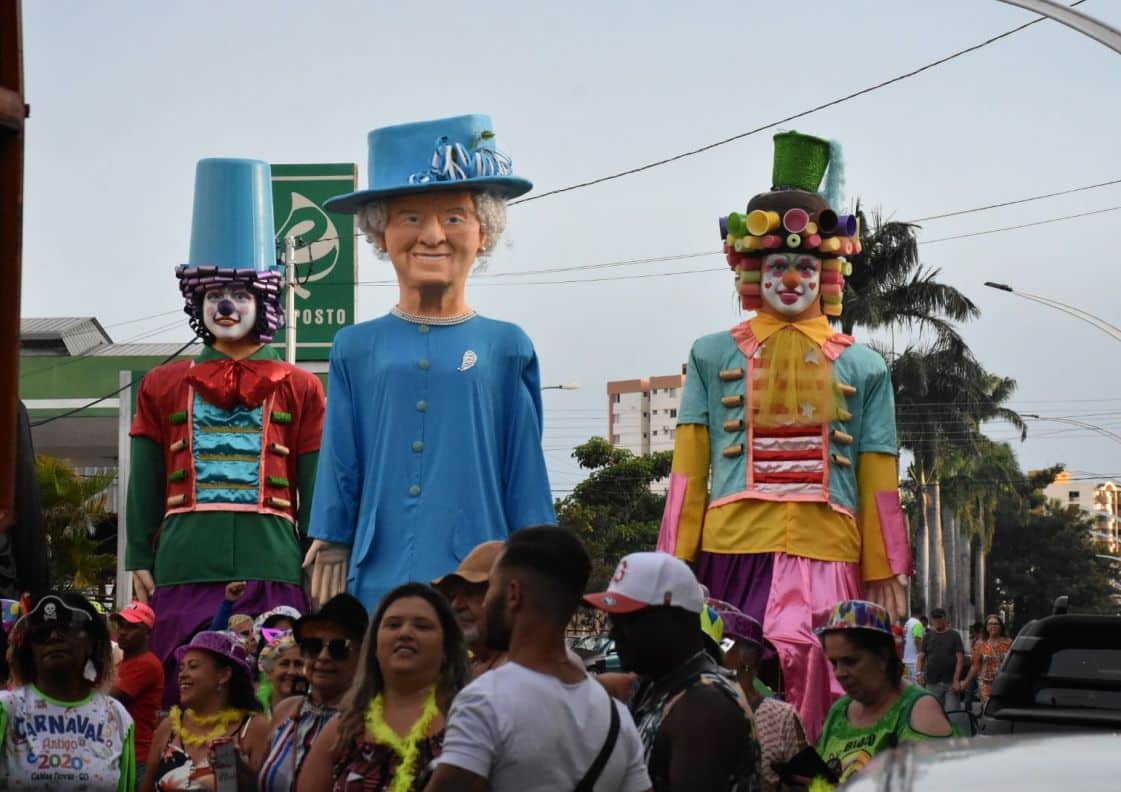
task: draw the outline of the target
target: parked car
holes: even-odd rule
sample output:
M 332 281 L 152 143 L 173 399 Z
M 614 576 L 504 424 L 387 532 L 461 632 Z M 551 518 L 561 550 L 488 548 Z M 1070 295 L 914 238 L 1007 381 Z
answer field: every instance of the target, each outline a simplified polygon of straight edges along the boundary
M 956 792 L 980 788 L 1008 790 L 1076 790 L 1080 792 L 1113 792 L 1119 788 L 1118 736 L 1111 734 L 1088 734 L 936 740 L 904 745 L 874 757 L 867 766 L 840 788 L 846 792 Z
M 991 735 L 1121 729 L 1121 616 L 1068 614 L 1064 597 L 1056 601 L 1056 615 L 1030 622 L 1020 630 L 993 684 L 991 697 L 981 717 L 979 727 L 981 735 Z
M 620 664 L 613 640 L 607 635 L 591 635 L 578 637 L 570 645 L 572 649 L 582 660 L 588 670 L 597 673 L 620 670 Z

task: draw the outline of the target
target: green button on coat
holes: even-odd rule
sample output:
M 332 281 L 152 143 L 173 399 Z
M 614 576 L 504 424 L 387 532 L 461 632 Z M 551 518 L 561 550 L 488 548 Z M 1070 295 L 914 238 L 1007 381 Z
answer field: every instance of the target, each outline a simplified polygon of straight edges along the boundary
M 421 412 L 425 412 L 427 409 L 427 402 L 423 400 L 417 402 L 416 407 L 417 411 Z
M 421 453 L 424 449 L 424 443 L 420 441 L 414 441 L 412 444 L 412 450 L 417 453 Z
M 422 335 L 427 335 L 430 331 L 430 327 L 423 324 L 418 326 L 418 333 Z
M 422 370 L 428 370 L 430 365 L 428 359 L 421 359 L 418 363 L 419 368 Z
M 421 486 L 413 484 L 409 489 L 409 494 L 414 497 L 419 496 L 421 492 Z

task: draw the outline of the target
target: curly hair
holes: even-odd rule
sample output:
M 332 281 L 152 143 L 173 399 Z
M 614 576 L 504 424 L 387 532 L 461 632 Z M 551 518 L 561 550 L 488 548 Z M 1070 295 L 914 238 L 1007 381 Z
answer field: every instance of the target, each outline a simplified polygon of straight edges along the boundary
M 82 594 L 73 591 L 65 592 L 49 591 L 38 598 L 36 605 L 46 597 L 53 596 L 72 608 L 83 611 L 92 618 L 87 632 L 91 646 L 89 659 L 93 662 L 96 672 L 95 680 L 91 684 L 91 688 L 99 689 L 107 685 L 113 673 L 112 646 L 107 621 Z M 28 638 L 29 624 L 25 616 L 13 627 L 9 638 L 10 644 L 9 655 L 13 680 L 18 685 L 37 684 L 39 670 L 35 667 L 32 643 Z
M 479 257 L 482 261 L 477 269 L 485 268 L 485 261 L 496 247 L 506 227 L 507 220 L 505 199 L 493 193 L 483 191 L 471 193 L 481 230 L 485 235 L 485 240 Z M 387 258 L 387 253 L 380 247 L 379 238 L 383 236 L 388 222 L 388 199 L 378 199 L 370 202 L 361 207 L 356 214 L 356 219 L 359 230 L 365 234 L 367 241 L 373 245 L 376 255 L 380 258 Z
M 332 750 L 337 755 L 342 748 L 364 733 L 366 710 L 371 701 L 385 690 L 385 682 L 377 657 L 377 635 L 386 611 L 397 600 L 410 597 L 418 597 L 425 600 L 435 610 L 443 632 L 443 661 L 437 683 L 437 702 L 442 712 L 446 713 L 454 697 L 468 683 L 468 665 L 465 641 L 450 604 L 442 594 L 427 584 L 410 582 L 393 589 L 382 600 L 369 624 L 363 642 L 355 681 L 343 701 L 340 713 L 339 738 Z

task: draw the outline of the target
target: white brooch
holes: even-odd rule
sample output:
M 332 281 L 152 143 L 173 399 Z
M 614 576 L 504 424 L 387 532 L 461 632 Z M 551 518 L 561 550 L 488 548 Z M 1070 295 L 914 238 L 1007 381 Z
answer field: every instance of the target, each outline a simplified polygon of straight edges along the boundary
M 477 362 L 477 356 L 475 352 L 471 350 L 465 351 L 460 365 L 458 369 L 460 372 L 466 371 L 474 367 Z

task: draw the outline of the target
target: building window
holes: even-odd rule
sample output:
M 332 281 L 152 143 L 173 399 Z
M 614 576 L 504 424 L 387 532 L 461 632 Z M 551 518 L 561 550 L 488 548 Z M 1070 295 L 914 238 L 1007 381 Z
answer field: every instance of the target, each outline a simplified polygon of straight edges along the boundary
M 675 388 L 669 388 L 668 391 L 668 395 L 671 397 L 675 397 L 677 394 L 677 389 Z
M 615 434 L 612 436 L 612 440 L 613 444 L 619 444 L 621 441 L 621 437 L 619 434 Z
M 643 434 L 643 438 L 648 440 L 649 434 L 644 432 Z
M 651 432 L 651 436 L 654 437 L 658 436 L 658 430 L 654 430 Z
M 669 415 L 672 419 L 677 417 L 677 409 L 675 408 L 669 410 Z
M 621 402 L 621 394 L 618 394 L 618 393 L 613 395 L 613 402 L 617 404 Z
M 1079 491 L 1069 491 L 1068 497 L 1070 501 L 1075 501 L 1079 500 Z

